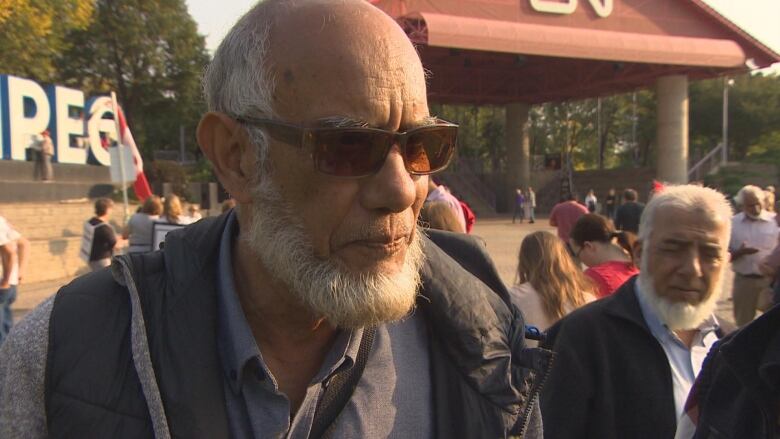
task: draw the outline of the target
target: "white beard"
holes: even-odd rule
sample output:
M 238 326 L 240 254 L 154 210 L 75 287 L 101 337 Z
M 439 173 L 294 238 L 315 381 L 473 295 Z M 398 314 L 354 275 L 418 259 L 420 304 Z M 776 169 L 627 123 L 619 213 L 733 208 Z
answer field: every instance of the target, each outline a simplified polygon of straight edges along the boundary
M 331 260 L 318 259 L 314 254 L 311 241 L 306 234 L 302 223 L 278 191 L 270 176 L 265 174 L 253 188 L 253 202 L 251 206 L 251 221 L 242 231 L 242 239 L 259 258 L 265 269 L 285 285 L 291 294 L 317 317 L 322 317 L 335 326 L 342 328 L 358 328 L 401 319 L 410 313 L 414 306 L 421 282 L 420 273 L 424 258 L 419 232 L 415 229 L 411 231 L 412 238 L 407 249 L 403 265 L 399 272 L 391 274 L 369 272 L 355 273 Z
M 640 273 L 637 280 L 640 294 L 654 310 L 662 322 L 671 330 L 678 330 L 695 329 L 714 313 L 720 294 L 722 285 L 722 276 L 712 287 L 712 294 L 704 302 L 694 305 L 684 301 L 680 302 L 671 301 L 664 297 L 659 297 L 655 290 L 652 279 L 647 267 L 648 256 L 643 253 L 640 265 Z

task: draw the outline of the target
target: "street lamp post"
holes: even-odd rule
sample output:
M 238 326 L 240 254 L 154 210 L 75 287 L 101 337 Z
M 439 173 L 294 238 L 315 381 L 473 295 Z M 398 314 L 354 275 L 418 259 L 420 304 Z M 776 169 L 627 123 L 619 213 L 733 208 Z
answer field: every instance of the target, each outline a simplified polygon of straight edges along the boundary
M 729 88 L 734 85 L 734 80 L 724 76 L 723 95 L 722 126 L 722 164 L 726 164 L 728 160 L 728 116 Z

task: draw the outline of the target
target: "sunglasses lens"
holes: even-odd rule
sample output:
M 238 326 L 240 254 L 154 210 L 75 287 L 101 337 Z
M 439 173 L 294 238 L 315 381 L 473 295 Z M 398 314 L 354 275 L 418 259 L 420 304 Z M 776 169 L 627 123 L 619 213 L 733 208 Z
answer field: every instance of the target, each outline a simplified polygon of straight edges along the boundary
M 317 168 L 319 171 L 329 175 L 351 177 L 370 175 L 378 170 L 384 161 L 386 154 L 389 137 L 378 133 L 362 131 L 334 130 L 332 131 L 323 131 L 316 134 L 315 141 L 315 151 L 314 155 Z
M 418 132 L 412 133 L 407 140 L 405 151 L 405 157 L 407 169 L 411 172 L 417 174 L 427 174 L 443 170 L 448 164 L 455 150 L 457 138 L 457 127 L 442 126 L 438 127 L 424 128 Z

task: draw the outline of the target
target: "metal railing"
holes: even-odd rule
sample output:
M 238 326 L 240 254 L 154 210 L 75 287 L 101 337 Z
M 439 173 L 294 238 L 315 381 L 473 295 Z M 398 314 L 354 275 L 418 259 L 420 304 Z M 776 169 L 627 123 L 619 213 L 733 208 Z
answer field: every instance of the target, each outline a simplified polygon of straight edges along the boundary
M 705 155 L 695 164 L 688 170 L 688 177 L 689 181 L 696 181 L 700 180 L 705 176 L 717 170 L 721 166 L 725 164 L 722 152 L 724 147 L 723 143 L 720 143 Z

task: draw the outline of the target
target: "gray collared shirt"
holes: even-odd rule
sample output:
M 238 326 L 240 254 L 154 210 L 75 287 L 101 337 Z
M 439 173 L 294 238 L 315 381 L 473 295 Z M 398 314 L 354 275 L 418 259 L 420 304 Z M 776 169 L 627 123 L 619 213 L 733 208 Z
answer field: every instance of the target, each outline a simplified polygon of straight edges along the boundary
M 697 333 L 694 338 L 690 349 L 660 320 L 655 311 L 639 291 L 639 282 L 635 282 L 635 291 L 644 319 L 653 335 L 659 342 L 665 353 L 671 369 L 673 388 L 673 393 L 677 418 L 679 419 L 683 412 L 688 395 L 697 375 L 700 371 L 704 360 L 711 347 L 718 339 L 716 332 L 718 325 L 717 319 L 712 315 L 699 325 Z
M 319 371 L 308 386 L 303 402 L 294 417 L 290 417 L 290 404 L 288 398 L 280 391 L 273 375 L 266 365 L 244 314 L 235 289 L 232 267 L 232 246 L 238 231 L 238 224 L 235 214 L 231 213 L 221 239 L 218 268 L 218 306 L 217 343 L 224 374 L 224 386 L 227 412 L 232 438 L 308 438 L 317 404 L 322 394 L 323 383 L 336 372 L 353 366 L 362 335 L 362 330 L 339 332 Z M 373 347 L 361 379 L 350 400 L 334 424 L 334 437 L 367 437 L 429 438 L 433 436 L 433 413 L 432 392 L 429 372 L 428 335 L 425 323 L 419 313 L 397 323 L 381 325 L 377 330 Z

